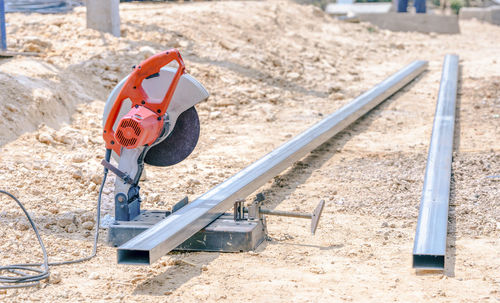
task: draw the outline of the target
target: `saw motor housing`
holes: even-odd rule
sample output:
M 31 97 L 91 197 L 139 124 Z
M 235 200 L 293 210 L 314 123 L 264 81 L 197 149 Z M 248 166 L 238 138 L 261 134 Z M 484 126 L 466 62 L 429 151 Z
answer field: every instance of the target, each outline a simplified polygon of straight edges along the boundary
M 158 138 L 163 127 L 163 118 L 145 107 L 136 105 L 123 117 L 121 119 L 115 133 L 115 138 L 118 143 L 125 148 L 132 149 L 140 146 L 153 144 Z

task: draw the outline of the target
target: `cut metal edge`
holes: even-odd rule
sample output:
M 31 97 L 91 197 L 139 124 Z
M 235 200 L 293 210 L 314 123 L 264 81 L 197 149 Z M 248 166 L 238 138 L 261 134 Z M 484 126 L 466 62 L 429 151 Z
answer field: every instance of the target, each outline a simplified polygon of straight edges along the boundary
M 418 254 L 414 254 L 413 257 L 412 267 L 416 269 L 433 270 L 444 270 L 445 264 L 445 255 L 432 255 Z

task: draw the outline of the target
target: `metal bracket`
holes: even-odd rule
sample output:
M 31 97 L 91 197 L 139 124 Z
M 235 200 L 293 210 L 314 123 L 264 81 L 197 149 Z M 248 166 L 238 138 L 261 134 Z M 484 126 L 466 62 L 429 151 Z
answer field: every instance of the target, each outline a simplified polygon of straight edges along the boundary
M 124 182 L 132 185 L 134 183 L 132 179 L 127 173 L 123 172 L 109 162 L 105 160 L 102 160 L 101 164 L 106 168 L 112 172 L 117 176 L 123 180 Z
M 311 219 L 311 233 L 314 235 L 317 229 L 322 212 L 324 208 L 325 202 L 324 200 L 320 200 L 320 201 L 312 213 L 303 213 L 283 211 L 279 211 L 275 210 L 265 209 L 261 207 L 262 203 L 265 199 L 264 195 L 261 193 L 259 193 L 251 204 L 247 208 L 243 206 L 244 204 L 244 200 L 239 200 L 234 203 L 234 221 L 251 220 L 255 220 L 259 219 L 264 220 L 264 215 L 269 215 L 291 217 L 298 218 Z M 244 215 L 246 213 L 249 215 L 246 219 Z

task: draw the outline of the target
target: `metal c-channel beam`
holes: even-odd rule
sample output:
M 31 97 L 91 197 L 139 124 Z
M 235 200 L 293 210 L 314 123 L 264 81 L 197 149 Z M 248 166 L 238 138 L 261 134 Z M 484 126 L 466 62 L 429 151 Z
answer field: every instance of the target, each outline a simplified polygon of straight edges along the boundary
M 294 138 L 268 154 L 201 196 L 192 202 L 119 247 L 117 251 L 119 264 L 150 264 L 172 250 L 216 219 L 226 211 L 230 209 L 235 201 L 246 197 L 263 185 L 272 178 L 335 135 L 406 85 L 425 70 L 429 64 L 425 61 L 415 61 L 382 82 Z
M 444 60 L 439 92 L 429 150 L 422 195 L 413 251 L 413 267 L 419 269 L 425 269 L 444 270 L 446 245 L 450 186 L 454 130 L 456 99 L 458 76 L 458 55 L 446 55 Z

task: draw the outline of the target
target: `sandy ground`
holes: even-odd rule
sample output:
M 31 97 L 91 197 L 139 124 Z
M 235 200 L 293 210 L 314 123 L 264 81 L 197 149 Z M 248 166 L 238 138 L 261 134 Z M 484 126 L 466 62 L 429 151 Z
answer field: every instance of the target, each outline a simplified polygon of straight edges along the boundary
M 307 221 L 268 217 L 269 239 L 254 252 L 234 254 L 202 253 L 171 253 L 150 267 L 117 266 L 115 249 L 100 241 L 98 257 L 84 264 L 52 268 L 53 278 L 34 289 L 0 291 L 0 302 L 34 301 L 53 302 L 71 301 L 176 302 L 388 302 L 500 302 L 500 180 L 486 177 L 500 174 L 500 28 L 472 21 L 460 23 L 462 34 L 449 36 L 389 32 L 364 24 L 341 23 L 325 15 L 317 8 L 281 1 L 247 2 L 208 2 L 177 4 L 121 4 L 122 39 L 85 29 L 85 12 L 81 9 L 68 15 L 7 14 L 10 50 L 39 52 L 41 56 L 0 59 L 0 174 L 1 186 L 20 197 L 38 224 L 52 261 L 76 258 L 88 254 L 92 244 L 92 225 L 104 147 L 101 135 L 101 115 L 108 92 L 134 65 L 155 52 L 177 46 L 183 55 L 190 73 L 206 86 L 212 97 L 198 106 L 202 128 L 200 142 L 192 156 L 170 169 L 147 167 L 147 179 L 142 184 L 145 208 L 165 209 L 187 194 L 192 200 L 283 143 L 416 58 L 429 60 L 429 70 L 379 107 L 258 190 L 266 195 L 265 207 L 286 210 L 311 211 L 321 198 L 327 203 L 317 234 L 311 237 Z M 415 272 L 411 267 L 412 247 L 443 57 L 449 52 L 460 55 L 461 75 L 458 99 L 446 269 L 444 273 Z M 0 207 L 0 264 L 40 261 L 41 254 L 31 230 L 13 203 L 2 196 Z M 103 212 L 112 214 L 112 177 L 105 189 Z

